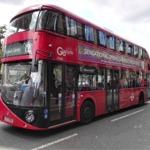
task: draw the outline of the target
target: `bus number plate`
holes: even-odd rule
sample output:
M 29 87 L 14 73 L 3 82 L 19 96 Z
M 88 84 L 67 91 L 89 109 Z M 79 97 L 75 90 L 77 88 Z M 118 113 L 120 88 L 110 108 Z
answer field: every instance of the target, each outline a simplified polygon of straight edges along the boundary
M 13 119 L 12 118 L 4 117 L 4 121 L 8 122 L 9 123 L 13 123 Z

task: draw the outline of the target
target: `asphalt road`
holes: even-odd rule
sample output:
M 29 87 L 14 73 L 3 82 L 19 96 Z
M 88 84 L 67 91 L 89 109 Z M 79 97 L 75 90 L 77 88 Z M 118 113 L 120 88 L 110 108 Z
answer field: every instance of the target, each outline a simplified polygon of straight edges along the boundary
M 81 125 L 77 123 L 61 128 L 45 131 L 32 131 L 20 129 L 0 122 L 0 149 L 5 150 L 3 149 L 12 150 L 57 150 L 61 149 L 70 150 L 95 150 L 93 149 L 102 150 L 150 150 L 150 102 L 145 105 L 140 107 L 135 107 L 107 115 L 102 116 L 97 118 L 91 123 L 87 125 Z

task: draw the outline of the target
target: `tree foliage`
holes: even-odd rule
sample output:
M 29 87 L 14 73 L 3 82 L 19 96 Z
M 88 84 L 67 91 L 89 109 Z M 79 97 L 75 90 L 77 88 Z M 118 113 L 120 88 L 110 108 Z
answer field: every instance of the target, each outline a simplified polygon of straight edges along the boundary
M 6 25 L 2 25 L 4 26 L 0 26 L 0 40 L 4 38 L 5 36 L 6 29 Z M 0 41 L 0 52 L 2 49 L 2 43 Z
M 2 56 L 2 43 L 1 42 L 2 40 L 5 36 L 6 29 L 6 25 L 2 25 L 4 26 L 0 26 L 0 60 Z M 1 73 L 1 60 L 0 62 L 0 75 Z M 1 81 L 1 76 L 0 79 Z

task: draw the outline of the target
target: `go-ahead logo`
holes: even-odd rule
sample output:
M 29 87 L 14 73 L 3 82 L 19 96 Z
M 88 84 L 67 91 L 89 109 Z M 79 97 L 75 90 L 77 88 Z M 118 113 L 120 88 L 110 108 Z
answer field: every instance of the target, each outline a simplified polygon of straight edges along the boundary
M 70 50 L 66 50 L 61 47 L 58 47 L 57 50 L 57 54 L 60 56 L 64 56 L 65 57 L 67 55 L 73 55 L 74 53 L 74 52 Z

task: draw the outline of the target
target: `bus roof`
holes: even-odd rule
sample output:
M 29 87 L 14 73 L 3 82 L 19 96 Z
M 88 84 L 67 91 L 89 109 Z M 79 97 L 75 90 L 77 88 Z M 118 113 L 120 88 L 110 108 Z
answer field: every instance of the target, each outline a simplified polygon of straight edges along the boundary
M 144 49 L 146 48 L 144 48 L 139 45 L 137 45 L 137 44 L 130 41 L 114 33 L 110 30 L 104 27 L 101 27 L 92 23 L 91 22 L 76 15 L 70 12 L 65 9 L 55 5 L 49 4 L 39 4 L 37 5 L 33 5 L 25 8 L 18 12 L 10 21 L 10 22 L 16 18 L 17 17 L 21 15 L 31 11 L 40 10 L 51 9 L 59 11 L 71 17 L 77 21 L 81 21 L 79 22 L 89 25 L 98 30 L 105 31 L 105 33 L 106 33 L 124 41 L 128 42 L 129 44 L 133 44 Z

